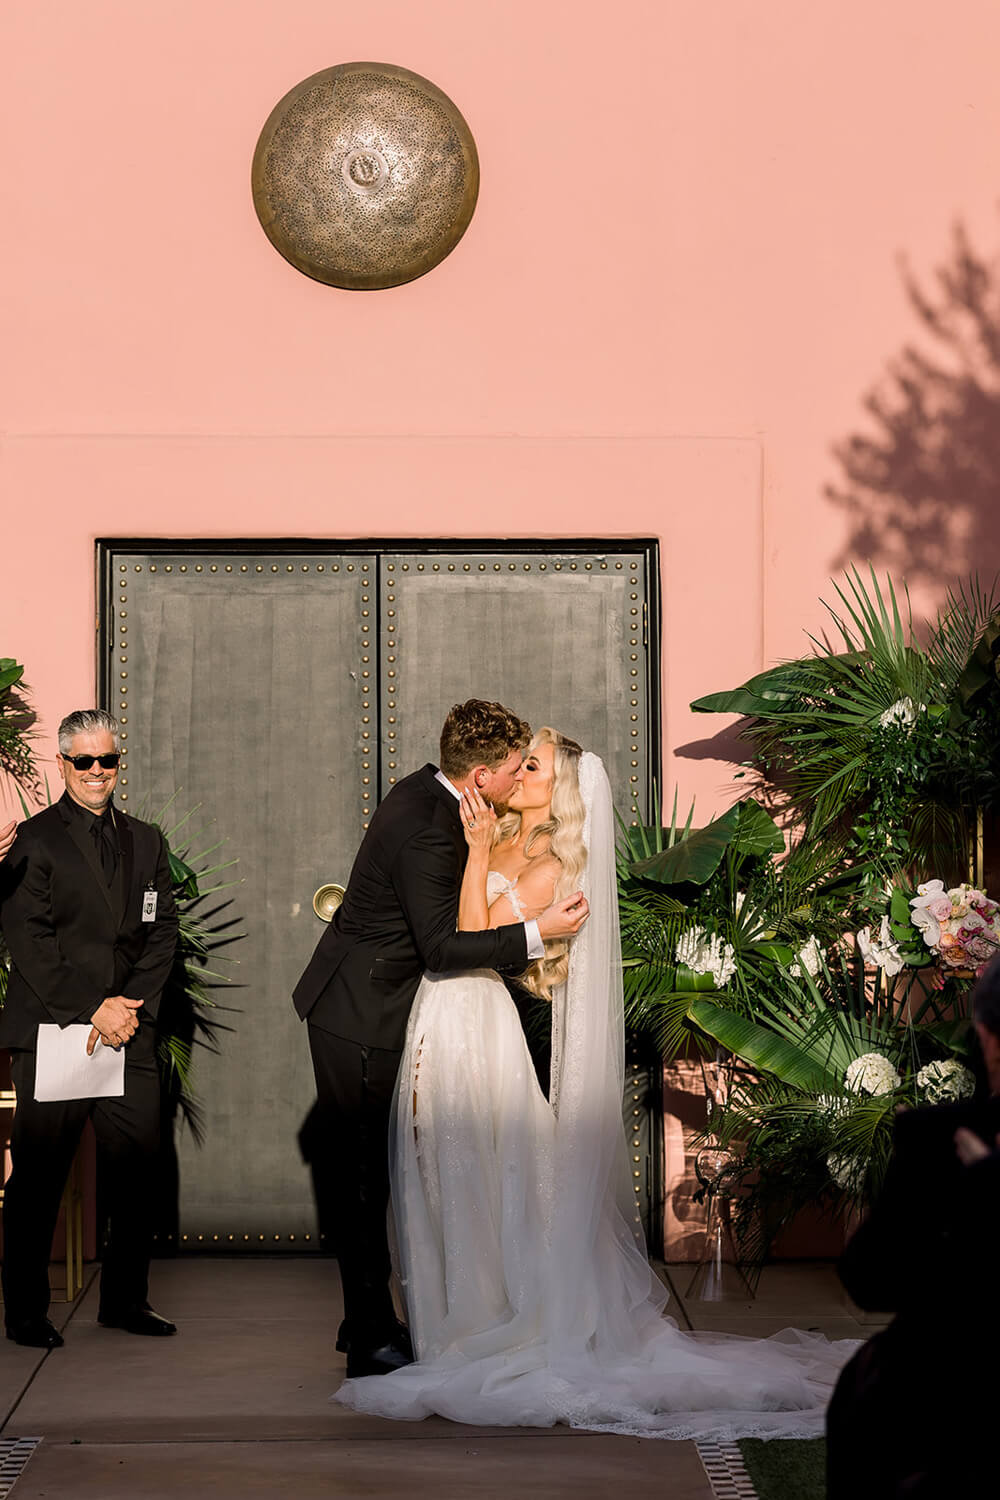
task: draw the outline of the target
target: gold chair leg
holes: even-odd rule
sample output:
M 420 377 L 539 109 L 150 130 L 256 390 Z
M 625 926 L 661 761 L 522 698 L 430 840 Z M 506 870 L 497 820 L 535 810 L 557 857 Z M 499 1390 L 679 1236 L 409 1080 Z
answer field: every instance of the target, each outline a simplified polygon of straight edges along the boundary
M 65 1237 L 66 1278 L 65 1300 L 69 1302 L 75 1299 L 83 1284 L 83 1215 L 82 1158 L 79 1151 L 73 1161 L 63 1194 L 62 1202 L 64 1211 Z

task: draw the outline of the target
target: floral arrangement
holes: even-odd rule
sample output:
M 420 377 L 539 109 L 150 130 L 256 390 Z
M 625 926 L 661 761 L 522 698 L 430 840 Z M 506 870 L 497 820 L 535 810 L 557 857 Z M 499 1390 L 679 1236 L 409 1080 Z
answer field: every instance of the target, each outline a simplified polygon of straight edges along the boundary
M 725 1164 L 714 1187 L 734 1203 L 736 1227 L 749 1261 L 761 1261 L 780 1228 L 805 1204 L 863 1208 L 878 1193 L 889 1158 L 896 1109 L 967 1098 L 975 1087 L 967 1000 L 974 978 L 1000 949 L 1000 907 L 986 892 L 981 868 L 969 879 L 978 820 L 1000 811 L 1000 600 L 972 583 L 950 594 L 939 617 L 918 635 L 903 616 L 895 588 L 854 570 L 830 612 L 843 643 L 814 638 L 812 655 L 775 666 L 737 688 L 697 700 L 695 710 L 741 714 L 751 754 L 734 775 L 750 779 L 753 792 L 701 829 L 677 820 L 677 797 L 669 826 L 624 828 L 619 867 L 627 1024 L 652 1038 L 665 1057 L 693 1047 L 728 1061 L 729 1085 L 716 1091 L 706 1138 L 717 1144 Z
M 946 968 L 971 970 L 978 975 L 1000 950 L 1000 907 L 981 891 L 968 884 L 961 884 L 946 891 L 942 880 L 936 879 L 918 885 L 916 895 L 909 901 L 913 923 L 920 931 L 927 947 Z

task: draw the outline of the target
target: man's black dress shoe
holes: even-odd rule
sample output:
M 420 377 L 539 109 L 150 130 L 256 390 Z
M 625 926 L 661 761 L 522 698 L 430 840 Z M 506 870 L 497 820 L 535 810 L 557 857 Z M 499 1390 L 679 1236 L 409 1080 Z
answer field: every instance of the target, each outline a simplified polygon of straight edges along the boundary
M 8 1324 L 6 1328 L 7 1338 L 23 1346 L 46 1349 L 53 1349 L 63 1346 L 64 1341 L 61 1335 L 46 1317 L 38 1317 L 14 1324 Z
M 119 1329 L 137 1335 L 159 1337 L 174 1335 L 177 1331 L 176 1325 L 159 1315 L 146 1306 L 116 1315 L 99 1314 L 98 1322 L 105 1327 Z
M 412 1363 L 413 1351 L 409 1331 L 406 1326 L 398 1320 L 394 1320 L 393 1324 L 382 1329 L 373 1337 L 370 1330 L 367 1334 L 355 1335 L 346 1317 L 339 1325 L 335 1347 L 338 1352 L 349 1353 L 353 1342 L 365 1348 L 377 1347 L 383 1344 L 392 1343 L 402 1350 Z
M 412 1363 L 413 1357 L 408 1334 L 404 1345 L 401 1340 L 392 1339 L 376 1347 L 351 1345 L 347 1357 L 347 1379 L 391 1373 Z

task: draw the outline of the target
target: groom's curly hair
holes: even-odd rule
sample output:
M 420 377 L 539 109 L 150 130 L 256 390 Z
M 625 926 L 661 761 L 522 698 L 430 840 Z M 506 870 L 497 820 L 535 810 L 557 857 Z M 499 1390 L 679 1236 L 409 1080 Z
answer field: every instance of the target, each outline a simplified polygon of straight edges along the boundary
M 498 702 L 471 699 L 452 707 L 442 729 L 440 745 L 440 768 L 447 777 L 462 778 L 475 766 L 484 765 L 492 770 L 503 764 L 513 751 L 527 746 L 531 737 L 530 726 Z

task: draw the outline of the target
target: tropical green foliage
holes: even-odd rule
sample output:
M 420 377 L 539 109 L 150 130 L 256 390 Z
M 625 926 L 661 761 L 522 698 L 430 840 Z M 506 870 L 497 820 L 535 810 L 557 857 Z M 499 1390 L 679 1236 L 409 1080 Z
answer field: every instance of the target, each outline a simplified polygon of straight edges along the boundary
M 37 782 L 32 748 L 34 715 L 27 702 L 27 687 L 23 680 L 24 667 L 11 658 L 0 658 L 0 773 L 14 784 L 31 790 Z
M 746 797 L 704 827 L 692 827 L 693 808 L 681 829 L 674 813 L 669 827 L 623 826 L 619 854 L 619 900 L 622 936 L 626 1022 L 631 1031 L 650 1035 L 667 1058 L 708 1034 L 692 1022 L 692 997 L 718 998 L 726 1005 L 750 1016 L 759 985 L 780 965 L 796 965 L 802 948 L 815 941 L 816 930 L 834 935 L 839 886 L 837 878 L 831 878 L 817 847 L 798 845 L 784 858 L 785 840 L 781 830 L 758 802 Z
M 735 712 L 748 717 L 744 729 L 758 773 L 779 792 L 804 839 L 825 838 L 846 868 L 863 866 L 862 892 L 870 895 L 905 869 L 918 880 L 929 867 L 948 880 L 960 878 L 968 858 L 970 809 L 994 804 L 1000 796 L 1000 694 L 997 688 L 997 654 L 1000 650 L 1000 604 L 994 592 L 984 593 L 975 582 L 951 593 L 921 646 L 913 627 L 908 598 L 904 614 L 891 579 L 882 586 L 872 569 L 867 583 L 855 568 L 837 590 L 838 605 L 827 607 L 840 644 L 814 639 L 812 655 L 771 668 L 738 688 L 701 697 L 691 705 L 698 712 Z
M 654 1040 L 667 1058 L 690 1048 L 720 1060 L 723 1080 L 705 1139 L 719 1148 L 719 1176 L 702 1190 L 734 1199 L 736 1226 L 748 1257 L 760 1261 L 779 1230 L 806 1202 L 838 1209 L 871 1201 L 887 1170 L 895 1109 L 969 1090 L 968 972 L 940 962 L 910 910 L 918 882 L 967 880 L 972 831 L 978 811 L 1000 808 L 1000 604 L 974 582 L 949 594 L 943 611 L 918 639 L 905 591 L 852 569 L 829 610 L 834 641 L 813 638 L 811 655 L 770 668 L 736 688 L 698 699 L 695 710 L 742 714 L 753 792 L 703 827 L 677 826 L 676 801 L 670 827 L 622 829 L 619 869 L 627 1023 Z
M 178 946 L 172 975 L 161 1000 L 159 1016 L 159 1056 L 164 1087 L 196 1138 L 201 1140 L 203 1128 L 194 1075 L 194 1059 L 198 1047 L 217 1051 L 222 1033 L 229 1028 L 223 1017 L 225 1011 L 216 998 L 217 990 L 230 987 L 233 981 L 226 970 L 239 961 L 221 950 L 244 936 L 231 909 L 231 898 L 222 894 L 235 888 L 240 880 L 219 878 L 237 867 L 237 859 L 220 861 L 215 858 L 226 841 L 217 839 L 202 846 L 207 835 L 198 821 L 199 805 L 171 821 L 172 800 L 150 820 L 160 828 L 166 841 L 179 920 Z

